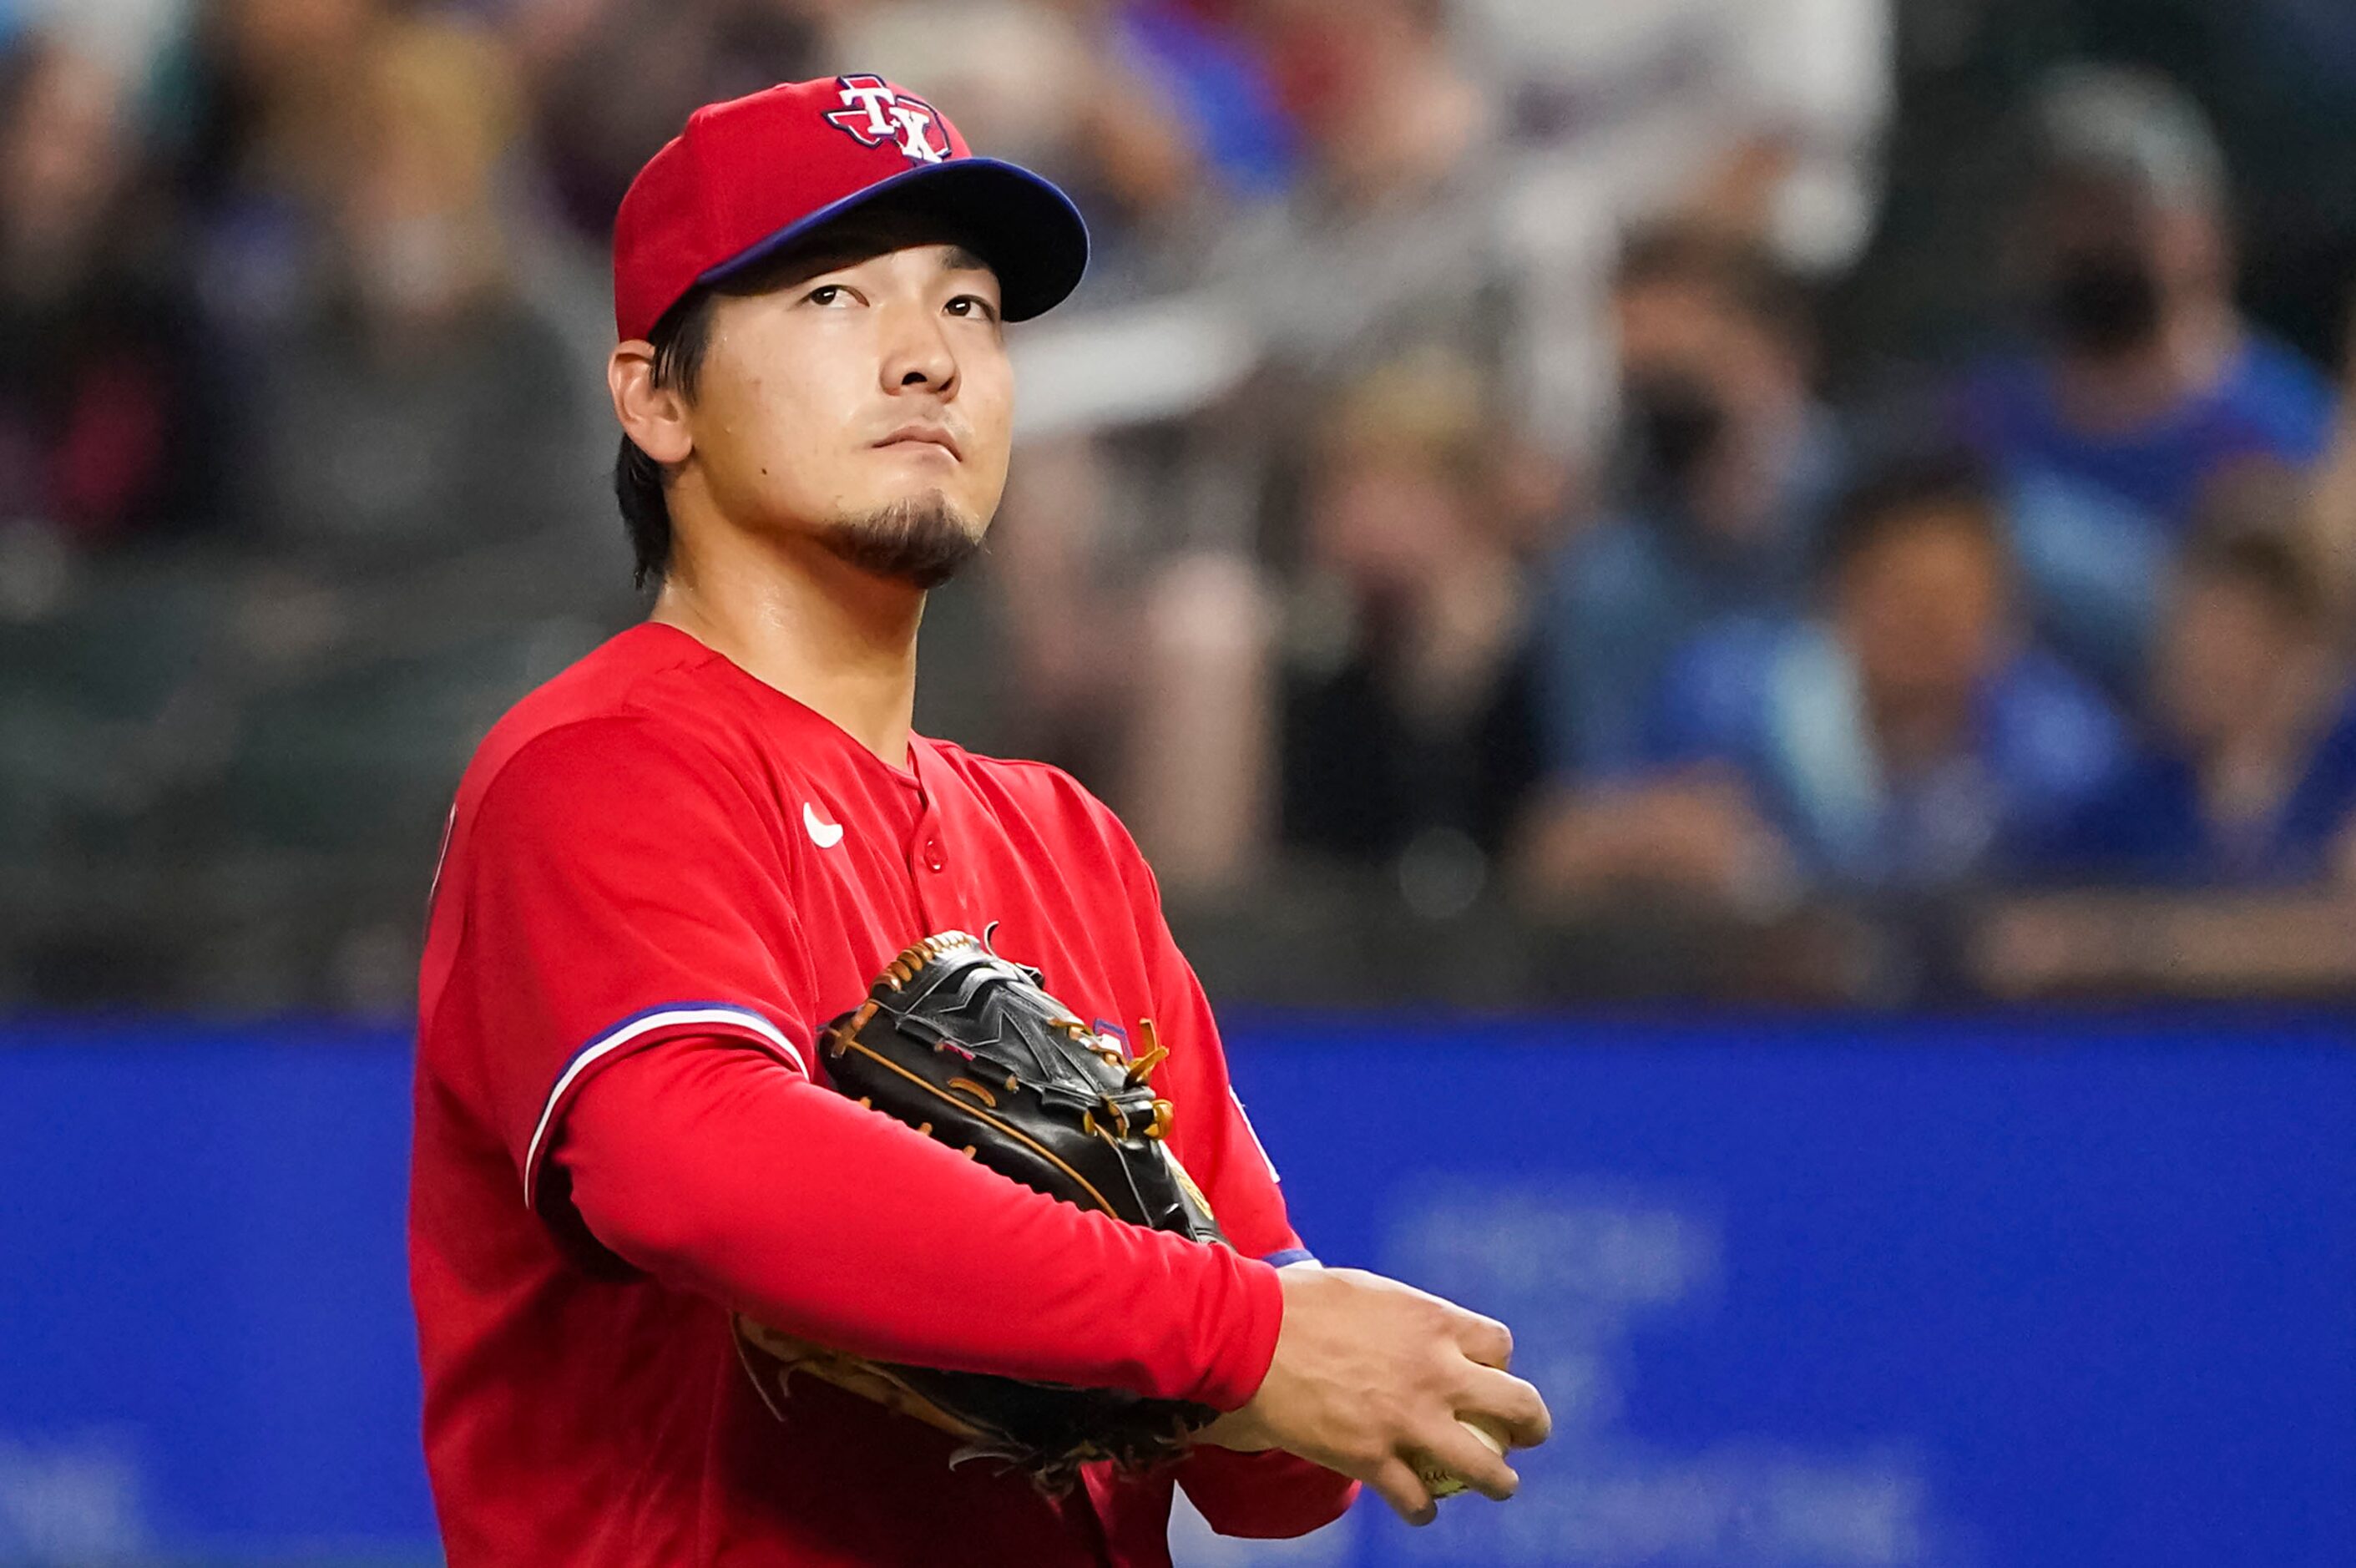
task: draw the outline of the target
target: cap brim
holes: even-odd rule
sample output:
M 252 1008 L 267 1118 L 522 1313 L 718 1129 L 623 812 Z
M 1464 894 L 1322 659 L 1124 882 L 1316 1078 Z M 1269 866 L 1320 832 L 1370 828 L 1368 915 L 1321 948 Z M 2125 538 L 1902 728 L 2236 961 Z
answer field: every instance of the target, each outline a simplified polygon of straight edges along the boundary
M 1001 318 L 1016 322 L 1040 315 L 1066 298 L 1081 280 L 1089 252 L 1087 228 L 1075 204 L 1055 184 L 1018 166 L 994 159 L 969 157 L 916 166 L 808 214 L 699 275 L 698 285 L 714 284 L 756 264 L 852 213 L 877 207 L 939 214 L 991 264 L 1000 282 Z

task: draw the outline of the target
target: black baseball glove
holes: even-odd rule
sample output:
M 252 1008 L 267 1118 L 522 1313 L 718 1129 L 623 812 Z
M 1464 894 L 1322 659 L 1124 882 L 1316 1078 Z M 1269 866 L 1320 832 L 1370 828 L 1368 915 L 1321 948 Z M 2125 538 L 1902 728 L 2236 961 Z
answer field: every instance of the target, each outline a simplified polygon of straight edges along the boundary
M 899 954 L 858 1008 L 832 1021 L 821 1036 L 821 1053 L 834 1088 L 1039 1192 L 1137 1224 L 1225 1244 L 1206 1199 L 1165 1144 L 1173 1108 L 1152 1092 L 1149 1076 L 1167 1052 L 1154 1043 L 1149 1020 L 1138 1024 L 1141 1053 L 1133 1057 L 1119 1038 L 1094 1033 L 1043 989 L 1041 972 L 994 955 L 984 940 L 954 930 L 927 938 Z M 1051 1495 L 1069 1488 L 1081 1464 L 1106 1458 L 1135 1470 L 1183 1452 L 1193 1431 L 1216 1414 L 1209 1407 L 1098 1389 L 873 1361 L 784 1335 L 737 1317 L 739 1354 L 775 1413 L 795 1371 L 807 1371 L 952 1434 L 964 1442 L 952 1461 L 993 1456 L 1028 1474 Z

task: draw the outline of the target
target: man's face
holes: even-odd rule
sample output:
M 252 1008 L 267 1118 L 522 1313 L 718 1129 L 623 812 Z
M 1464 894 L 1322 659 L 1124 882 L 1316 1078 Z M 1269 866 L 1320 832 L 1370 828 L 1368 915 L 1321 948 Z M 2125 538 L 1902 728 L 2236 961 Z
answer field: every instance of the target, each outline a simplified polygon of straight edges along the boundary
M 2160 329 L 2173 306 L 2231 286 L 2227 242 L 2219 216 L 2189 200 L 2169 204 L 2104 178 L 2055 177 L 2041 188 L 2029 208 L 2029 252 L 2046 329 L 2064 347 L 2095 354 L 2121 352 L 2147 344 Z
M 1406 447 L 1389 452 L 1338 451 L 1322 464 L 1308 490 L 1307 539 L 1316 562 L 1365 593 L 1408 593 L 1429 583 L 1445 568 L 1445 556 L 1466 549 L 1472 505 L 1462 484 L 1427 455 Z
M 1685 480 L 1717 451 L 1731 426 L 1779 399 L 1797 380 L 1788 351 L 1776 337 L 1697 282 L 1664 279 L 1623 285 L 1613 300 L 1626 435 L 1648 472 L 1674 482 Z
M 722 514 L 741 527 L 812 539 L 855 564 L 928 586 L 948 575 L 978 544 L 1001 499 L 1011 446 L 1012 379 L 999 317 L 1000 286 L 986 263 L 954 243 L 916 243 L 878 251 L 868 245 L 813 257 L 794 284 L 759 295 L 717 298 L 690 420 L 693 474 Z
M 1870 700 L 1879 706 L 1962 703 L 1994 667 L 2002 647 L 2008 617 L 2006 574 L 1997 547 L 1976 518 L 1928 507 L 1863 550 L 1847 564 L 1839 580 L 1837 596 L 1840 623 Z

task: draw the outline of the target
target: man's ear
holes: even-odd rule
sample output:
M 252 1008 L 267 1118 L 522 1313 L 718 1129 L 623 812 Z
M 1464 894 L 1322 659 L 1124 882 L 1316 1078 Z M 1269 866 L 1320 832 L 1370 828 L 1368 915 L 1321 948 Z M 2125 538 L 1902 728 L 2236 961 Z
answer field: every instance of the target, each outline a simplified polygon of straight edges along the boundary
M 614 411 L 625 435 L 653 461 L 667 466 L 683 462 L 693 450 L 685 402 L 677 390 L 659 387 L 654 381 L 654 347 L 645 339 L 630 339 L 618 344 L 609 356 L 607 378 Z

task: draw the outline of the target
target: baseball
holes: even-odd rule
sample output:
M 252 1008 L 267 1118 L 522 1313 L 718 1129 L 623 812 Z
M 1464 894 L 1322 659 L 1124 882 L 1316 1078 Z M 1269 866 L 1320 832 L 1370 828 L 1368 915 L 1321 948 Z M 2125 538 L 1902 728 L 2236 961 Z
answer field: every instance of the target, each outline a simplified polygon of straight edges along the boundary
M 1436 1500 L 1462 1493 L 1469 1488 L 1465 1478 L 1434 1466 L 1418 1472 Z M 1460 1418 L 1460 1423 L 1502 1458 L 1506 1451 L 1506 1442 L 1504 1436 L 1484 1422 L 1472 1418 Z

